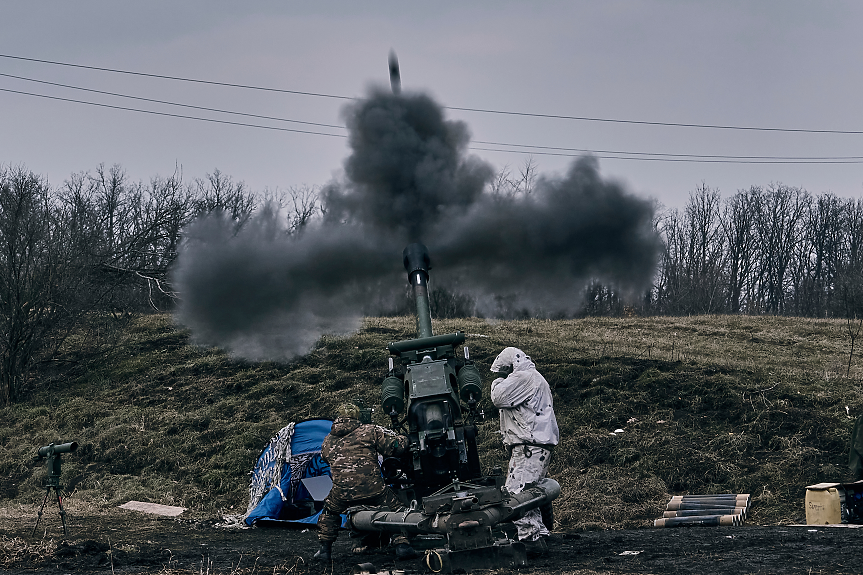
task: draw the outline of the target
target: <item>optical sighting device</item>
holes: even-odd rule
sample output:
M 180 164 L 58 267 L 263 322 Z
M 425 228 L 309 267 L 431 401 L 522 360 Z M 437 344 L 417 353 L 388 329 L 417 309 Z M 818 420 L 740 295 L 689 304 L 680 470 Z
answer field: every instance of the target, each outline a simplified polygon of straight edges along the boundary
M 42 485 L 46 488 L 45 498 L 39 510 L 36 523 L 30 536 L 34 536 L 37 529 L 43 513 L 44 508 L 53 489 L 55 498 L 58 505 L 64 532 L 64 535 L 68 535 L 66 520 L 66 513 L 62 503 L 62 490 L 60 485 L 61 467 L 62 463 L 61 456 L 64 453 L 71 453 L 77 450 L 78 446 L 78 442 L 67 442 L 69 443 L 57 444 L 52 443 L 46 446 L 39 448 L 37 452 L 38 456 L 37 460 L 46 459 L 48 472 Z

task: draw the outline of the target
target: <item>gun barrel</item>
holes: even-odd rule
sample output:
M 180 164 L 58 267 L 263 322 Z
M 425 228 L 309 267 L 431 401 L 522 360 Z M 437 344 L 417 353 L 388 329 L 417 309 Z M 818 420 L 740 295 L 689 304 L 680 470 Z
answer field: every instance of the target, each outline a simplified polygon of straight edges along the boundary
M 392 353 L 397 355 L 405 352 L 422 350 L 433 349 L 439 346 L 454 346 L 465 342 L 465 333 L 460 331 L 458 332 L 425 338 L 415 339 L 389 343 L 387 349 Z
M 427 247 L 420 243 L 412 243 L 403 250 L 403 260 L 404 266 L 408 273 L 408 280 L 411 285 L 416 303 L 417 313 L 417 324 L 418 338 L 427 338 L 433 336 L 427 283 L 429 278 L 428 271 L 431 267 Z

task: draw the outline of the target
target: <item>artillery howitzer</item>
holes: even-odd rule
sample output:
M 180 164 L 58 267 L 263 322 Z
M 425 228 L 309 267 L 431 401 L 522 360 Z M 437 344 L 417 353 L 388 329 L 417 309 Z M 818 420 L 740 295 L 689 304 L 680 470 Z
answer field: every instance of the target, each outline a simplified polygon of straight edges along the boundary
M 468 348 L 464 346 L 464 357 L 457 357 L 455 349 L 466 340 L 463 332 L 435 336 L 432 332 L 427 283 L 431 266 L 427 248 L 415 242 L 404 249 L 404 264 L 416 303 L 418 338 L 390 343 L 389 373 L 382 383 L 382 409 L 391 419 L 393 428 L 408 437 L 409 447 L 401 458 L 387 458 L 382 465 L 382 472 L 408 510 L 399 512 L 361 508 L 349 510 L 349 522 L 354 530 L 406 533 L 432 549 L 426 557 L 428 567 L 437 572 L 451 572 L 458 569 L 484 568 L 526 565 L 525 546 L 503 528 L 502 524 L 520 517 L 527 511 L 550 503 L 560 493 L 558 482 L 548 478 L 527 486 L 518 494 L 510 494 L 504 486 L 505 479 L 499 467 L 487 476 L 482 473 L 476 439 L 477 431 L 474 421 L 479 414 L 478 403 L 482 396 L 482 381 L 477 367 L 471 362 Z

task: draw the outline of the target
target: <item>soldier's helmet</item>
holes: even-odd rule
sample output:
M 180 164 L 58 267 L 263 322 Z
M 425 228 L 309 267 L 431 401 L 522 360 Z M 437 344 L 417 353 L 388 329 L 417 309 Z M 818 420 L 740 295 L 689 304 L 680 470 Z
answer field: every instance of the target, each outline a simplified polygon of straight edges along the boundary
M 345 419 L 360 419 L 360 411 L 359 407 L 354 404 L 350 403 L 344 403 L 337 408 L 336 414 L 338 418 Z

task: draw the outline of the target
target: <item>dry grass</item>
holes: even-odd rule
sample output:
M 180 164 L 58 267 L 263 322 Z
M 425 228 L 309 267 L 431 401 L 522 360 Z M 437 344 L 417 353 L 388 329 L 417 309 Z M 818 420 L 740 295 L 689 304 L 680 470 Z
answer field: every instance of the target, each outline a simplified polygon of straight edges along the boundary
M 308 565 L 301 557 L 297 556 L 293 559 L 279 564 L 273 567 L 262 567 L 255 564 L 245 565 L 242 560 L 237 564 L 219 565 L 207 558 L 203 558 L 198 568 L 185 569 L 176 567 L 164 566 L 157 572 L 147 571 L 142 573 L 155 573 L 155 575 L 308 575 L 313 574 L 332 575 L 332 569 L 328 569 L 319 565 Z
M 0 534 L 0 566 L 8 568 L 17 563 L 36 564 L 53 557 L 57 544 L 54 540 L 41 540 L 35 542 L 16 537 L 12 538 Z
M 761 524 L 799 522 L 805 485 L 815 482 L 846 479 L 847 439 L 855 416 L 863 410 L 862 364 L 855 359 L 846 378 L 849 342 L 843 321 L 776 317 L 699 316 L 684 318 L 592 318 L 577 320 L 486 321 L 478 318 L 434 321 L 435 334 L 465 330 L 472 357 L 485 375 L 493 357 L 506 345 L 516 345 L 531 355 L 552 386 L 562 437 L 551 472 L 562 484 L 563 494 L 554 506 L 561 528 L 574 530 L 647 526 L 658 516 L 671 493 L 750 492 L 755 502 L 749 521 Z M 133 499 L 188 507 L 201 514 L 231 513 L 244 508 L 248 473 L 263 444 L 288 421 L 331 414 L 337 403 L 358 397 L 376 406 L 387 362 L 386 343 L 415 336 L 414 318 L 369 318 L 360 332 L 352 337 L 324 337 L 309 354 L 289 364 L 234 362 L 218 350 L 191 347 L 186 333 L 175 328 L 169 316 L 138 317 L 110 347 L 93 352 L 77 346 L 64 350 L 73 366 L 46 379 L 23 403 L 0 409 L 0 497 L 15 505 L 39 505 L 45 493 L 40 486 L 43 469 L 33 462 L 36 448 L 54 441 L 78 440 L 81 449 L 64 457 L 63 479 L 71 493 L 66 503 L 93 512 Z M 486 421 L 478 426 L 484 466 L 507 464 L 497 431 L 497 413 L 485 400 Z

